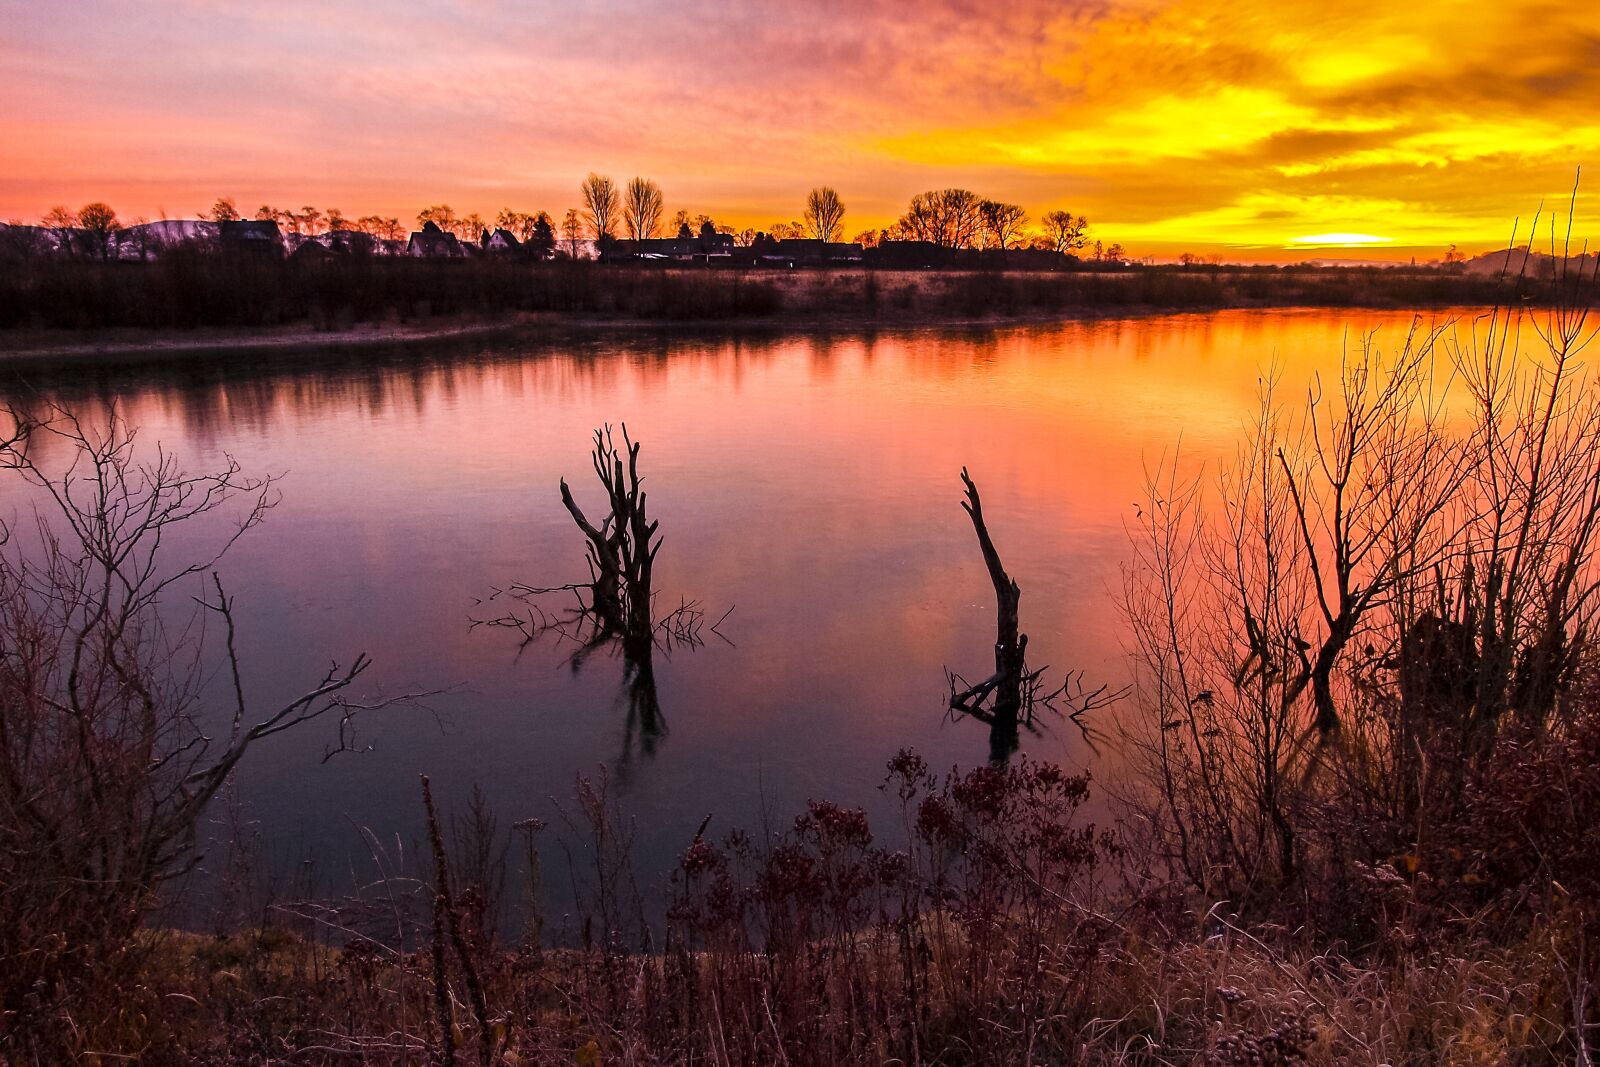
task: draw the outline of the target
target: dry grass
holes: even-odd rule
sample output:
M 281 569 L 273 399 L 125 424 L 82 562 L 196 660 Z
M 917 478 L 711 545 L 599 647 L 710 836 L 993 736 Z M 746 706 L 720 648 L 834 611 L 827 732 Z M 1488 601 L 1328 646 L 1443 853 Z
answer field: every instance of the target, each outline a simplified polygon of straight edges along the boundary
M 434 877 L 369 889 L 367 904 L 389 895 L 377 911 L 351 901 L 281 906 L 276 925 L 217 938 L 148 930 L 130 947 L 137 958 L 117 992 L 72 1015 L 74 1043 L 54 1051 L 86 1062 L 366 1064 L 413 1063 L 841 1064 L 845 1063 L 1320 1064 L 1461 1065 L 1574 1063 L 1574 987 L 1593 902 L 1532 900 L 1527 883 L 1467 912 L 1439 897 L 1426 873 L 1358 866 L 1366 907 L 1384 915 L 1377 938 L 1354 944 L 1292 922 L 1301 905 L 1285 899 L 1277 916 L 1246 916 L 1140 873 L 1120 841 L 1076 822 L 1087 783 L 1036 763 L 934 779 L 909 752 L 891 762 L 885 787 L 904 796 L 904 842 L 880 846 L 860 812 L 817 802 L 775 838 L 690 842 L 668 896 L 664 926 L 640 925 L 626 865 L 626 826 L 601 783 L 581 783 L 573 823 L 596 874 L 580 910 L 581 943 L 563 949 L 497 942 L 486 929 L 486 891 L 454 863 Z M 438 884 L 449 884 L 451 915 L 427 917 Z M 62 1062 L 18 1051 L 11 1062 Z

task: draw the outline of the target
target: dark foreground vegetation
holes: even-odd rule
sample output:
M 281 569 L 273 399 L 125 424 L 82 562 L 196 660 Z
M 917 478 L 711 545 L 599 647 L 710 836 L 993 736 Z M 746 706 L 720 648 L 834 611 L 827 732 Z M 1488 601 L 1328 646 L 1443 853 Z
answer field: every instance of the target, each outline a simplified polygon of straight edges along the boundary
M 37 258 L 0 264 L 0 330 L 72 330 L 308 327 L 327 331 L 368 324 L 403 325 L 544 315 L 573 318 L 672 321 L 835 317 L 891 321 L 1051 316 L 1112 310 L 1193 310 L 1263 306 L 1396 307 L 1485 306 L 1504 301 L 1519 290 L 1514 279 L 1433 269 L 1337 268 L 1116 267 L 1090 263 L 1059 271 L 922 271 L 824 270 L 757 271 L 483 257 L 460 261 L 353 255 L 322 258 L 253 255 L 196 244 L 174 248 L 149 262 L 107 262 L 91 259 Z
M 884 788 L 901 815 L 875 828 L 858 808 L 818 800 L 774 832 L 702 826 L 658 900 L 629 869 L 630 825 L 600 783 L 580 781 L 564 827 L 504 826 L 480 803 L 442 814 L 421 782 L 428 854 L 342 899 L 275 900 L 234 931 L 199 936 L 150 921 L 194 862 L 200 815 L 256 739 L 320 719 L 344 745 L 357 716 L 383 700 L 354 697 L 365 659 L 311 681 L 301 702 L 259 711 L 237 684 L 201 685 L 210 669 L 235 678 L 231 605 L 208 560 L 168 560 L 161 534 L 175 522 L 216 522 L 219 551 L 258 520 L 272 487 L 232 469 L 198 477 L 141 451 L 125 426 L 87 427 L 61 411 L 18 417 L 3 457 L 42 497 L 43 538 L 15 533 L 0 559 L 0 1047 L 10 1063 L 616 1063 L 1591 1064 L 1600 966 L 1600 660 L 1593 640 L 1600 594 L 1600 384 L 1584 363 L 1594 277 L 1559 277 L 1534 350 L 1513 344 L 1522 311 L 1499 312 L 1470 337 L 1416 332 L 1398 353 L 1357 346 L 1338 378 L 1291 397 L 1269 379 L 1258 422 L 1233 461 L 1200 473 L 1173 456 L 1140 506 L 1124 597 L 1139 683 L 1116 719 L 1122 772 L 1100 784 L 1024 757 L 944 775 L 906 751 L 888 760 Z M 655 622 L 624 610 L 655 530 L 631 495 L 634 449 L 597 440 L 616 515 L 633 514 L 638 526 L 594 525 L 592 561 L 614 559 L 620 593 L 587 610 L 643 635 Z M 545 937 L 538 878 L 564 841 L 580 903 L 564 948 Z M 162 613 L 182 591 L 215 622 L 209 633 Z M 1114 797 L 1116 819 L 1097 828 L 1082 816 L 1092 787 Z M 71 444 L 71 474 L 31 443 Z M 1002 632 L 1016 632 L 1016 599 L 1000 604 Z

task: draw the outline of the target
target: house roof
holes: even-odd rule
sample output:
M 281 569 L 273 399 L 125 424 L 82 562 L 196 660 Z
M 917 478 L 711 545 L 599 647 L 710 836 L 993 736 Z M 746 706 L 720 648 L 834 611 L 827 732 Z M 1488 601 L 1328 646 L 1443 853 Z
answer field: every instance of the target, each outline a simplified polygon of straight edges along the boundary
M 220 223 L 219 236 L 224 240 L 269 241 L 281 241 L 281 232 L 277 222 L 272 220 L 233 220 Z
M 461 244 L 454 234 L 444 232 L 430 220 L 421 230 L 411 233 L 408 242 L 407 249 L 425 256 L 447 256 L 458 257 L 464 254 Z
M 730 252 L 733 246 L 731 235 L 720 235 L 714 240 L 697 236 L 691 237 L 652 238 L 634 242 L 627 242 L 627 247 L 636 254 L 646 256 L 700 256 Z
M 817 239 L 793 238 L 777 241 L 777 250 L 781 255 L 805 258 L 834 259 L 860 258 L 863 253 L 863 245 L 853 242 L 828 242 Z

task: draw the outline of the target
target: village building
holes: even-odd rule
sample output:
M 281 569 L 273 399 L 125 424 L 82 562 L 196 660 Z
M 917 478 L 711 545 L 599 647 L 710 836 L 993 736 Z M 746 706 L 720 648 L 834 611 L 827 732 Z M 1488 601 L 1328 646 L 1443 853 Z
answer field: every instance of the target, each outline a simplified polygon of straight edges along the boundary
M 331 252 L 340 255 L 371 255 L 380 252 L 380 242 L 372 235 L 363 231 L 347 229 L 331 230 L 319 238 L 319 242 Z
M 509 230 L 503 228 L 497 228 L 491 233 L 486 231 L 482 241 L 484 251 L 492 253 L 509 253 L 517 251 L 521 245 L 517 238 Z
M 221 247 L 225 250 L 250 254 L 281 256 L 284 252 L 283 236 L 276 221 L 270 220 L 234 220 L 220 223 L 218 237 Z
M 933 242 L 916 240 L 890 240 L 880 242 L 877 246 L 863 252 L 863 260 L 868 266 L 884 269 L 909 270 L 933 269 L 947 264 L 950 259 L 950 251 Z
M 732 235 L 703 230 L 699 236 L 680 236 L 669 238 L 651 238 L 638 241 L 618 241 L 612 253 L 632 258 L 683 263 L 708 263 L 731 259 L 736 244 Z
M 412 232 L 407 245 L 407 254 L 413 257 L 426 258 L 461 258 L 465 255 L 462 245 L 455 235 L 444 231 L 434 222 L 428 220 L 420 231 Z
M 802 239 L 790 238 L 776 242 L 776 255 L 796 266 L 811 266 L 858 263 L 863 261 L 863 245 L 853 242 L 832 242 L 815 239 Z

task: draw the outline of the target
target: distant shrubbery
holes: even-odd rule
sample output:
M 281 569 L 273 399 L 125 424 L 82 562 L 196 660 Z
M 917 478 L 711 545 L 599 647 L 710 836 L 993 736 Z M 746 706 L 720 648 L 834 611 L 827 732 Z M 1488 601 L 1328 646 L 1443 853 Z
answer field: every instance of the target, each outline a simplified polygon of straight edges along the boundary
M 1355 307 L 1414 308 L 1456 306 L 1485 306 L 1504 301 L 1516 288 L 1514 281 L 1493 276 L 1376 268 L 1221 268 L 1144 267 L 1118 271 L 1095 269 L 1041 273 L 995 272 L 934 275 L 927 303 L 967 315 L 1028 315 L 1086 308 L 1127 309 L 1202 310 L 1238 307 Z
M 21 255 L 0 264 L 0 329 L 114 329 L 267 328 L 294 325 L 333 330 L 357 325 L 550 313 L 567 316 L 682 321 L 832 314 L 883 321 L 1043 316 L 1109 309 L 1197 310 L 1257 306 L 1407 307 L 1484 305 L 1506 300 L 1514 284 L 1488 275 L 1368 268 L 1109 267 L 1101 263 L 1067 261 L 1067 270 L 999 269 L 931 271 L 709 269 L 490 256 L 448 261 L 355 254 L 282 257 L 229 252 L 195 241 L 174 247 L 147 263 Z
M 421 321 L 437 317 L 498 315 L 545 312 L 658 319 L 711 319 L 771 315 L 780 305 L 772 285 L 734 274 L 603 267 L 587 262 L 530 263 L 486 257 L 463 261 L 364 256 L 317 259 L 224 253 L 197 246 L 170 249 L 155 261 L 130 263 L 45 259 L 8 264 L 0 276 L 0 328 L 95 329 L 128 328 L 265 327 L 307 323 L 320 328 L 338 328 L 360 323 Z

